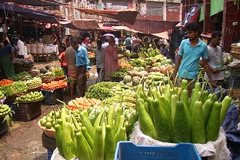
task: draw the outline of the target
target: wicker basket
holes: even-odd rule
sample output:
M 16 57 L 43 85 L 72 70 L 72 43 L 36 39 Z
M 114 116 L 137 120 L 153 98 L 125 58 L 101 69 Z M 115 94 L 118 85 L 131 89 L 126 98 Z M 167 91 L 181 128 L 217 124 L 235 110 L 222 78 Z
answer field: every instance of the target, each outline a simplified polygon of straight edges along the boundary
M 46 129 L 45 127 L 41 126 L 40 121 L 39 119 L 38 124 L 38 125 L 48 137 L 52 138 L 56 138 L 56 134 L 54 129 Z
M 25 71 L 28 72 L 32 69 L 30 68 L 14 68 L 16 73 L 20 73 Z
M 27 93 L 28 91 L 28 93 L 31 92 L 37 91 L 41 91 L 41 86 L 39 86 L 39 87 L 28 89 Z

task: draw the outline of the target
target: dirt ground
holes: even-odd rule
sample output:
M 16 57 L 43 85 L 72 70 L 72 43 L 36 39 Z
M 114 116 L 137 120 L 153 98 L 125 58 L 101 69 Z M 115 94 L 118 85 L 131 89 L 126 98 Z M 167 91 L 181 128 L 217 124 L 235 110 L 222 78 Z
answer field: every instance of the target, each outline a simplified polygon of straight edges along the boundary
M 37 124 L 40 118 L 46 115 L 52 110 L 52 106 L 46 106 L 42 105 L 42 115 L 28 122 L 21 122 L 15 121 L 14 120 L 13 125 L 10 129 L 9 127 L 9 132 L 4 135 L 0 138 L 0 160 L 47 160 L 47 151 L 42 145 L 42 141 L 41 139 L 42 135 L 42 131 L 38 126 Z M 90 72 L 90 78 L 87 82 L 88 86 L 95 83 L 96 81 L 96 67 L 93 66 Z M 45 63 L 41 62 L 37 63 L 34 67 L 38 68 L 42 68 L 46 65 L 48 65 L 56 67 L 60 67 L 60 65 L 58 61 L 54 61 L 56 62 L 51 62 Z M 64 101 L 68 102 L 69 101 L 69 97 L 70 96 L 66 95 L 64 97 Z

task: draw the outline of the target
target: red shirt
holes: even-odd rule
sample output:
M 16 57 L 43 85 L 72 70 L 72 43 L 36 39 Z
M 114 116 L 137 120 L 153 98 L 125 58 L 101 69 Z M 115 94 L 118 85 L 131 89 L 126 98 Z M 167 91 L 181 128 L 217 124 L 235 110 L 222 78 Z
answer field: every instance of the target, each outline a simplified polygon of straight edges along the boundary
M 61 66 L 67 66 L 67 65 L 65 57 L 65 52 L 62 52 L 59 57 L 61 60 Z

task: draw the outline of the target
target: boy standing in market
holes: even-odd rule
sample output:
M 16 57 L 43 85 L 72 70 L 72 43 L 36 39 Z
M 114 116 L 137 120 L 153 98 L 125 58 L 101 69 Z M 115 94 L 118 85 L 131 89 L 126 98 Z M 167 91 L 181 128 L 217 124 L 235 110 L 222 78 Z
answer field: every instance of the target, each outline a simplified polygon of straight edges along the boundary
M 212 33 L 211 40 L 211 41 L 209 45 L 208 46 L 208 63 L 211 74 L 213 80 L 217 85 L 221 85 L 223 84 L 224 76 L 224 71 L 220 71 L 223 65 L 222 63 L 223 59 L 223 56 L 222 51 L 220 46 L 219 48 L 219 46 L 221 39 L 222 36 L 220 32 L 219 31 L 215 31 Z M 205 72 L 204 78 L 209 81 L 208 75 Z M 201 66 L 203 64 L 203 60 L 201 60 L 200 62 Z
M 216 85 L 213 80 L 209 69 L 208 62 L 208 52 L 207 45 L 198 38 L 199 32 L 199 27 L 197 23 L 193 22 L 186 25 L 187 34 L 189 38 L 181 42 L 180 49 L 178 53 L 177 61 L 175 67 L 173 75 L 173 79 L 175 80 L 178 71 L 178 85 L 180 85 L 182 80 L 183 79 L 187 79 L 189 84 L 192 80 L 196 80 L 199 72 L 199 68 L 198 67 L 200 58 L 202 57 L 203 64 L 202 65 L 205 70 L 207 75 L 208 75 L 210 83 L 214 88 Z M 191 94 L 191 92 L 194 87 L 194 82 L 189 85 L 188 91 L 189 89 L 189 94 Z
M 95 51 L 96 60 L 96 64 L 98 76 L 100 76 L 100 72 L 103 67 L 103 55 L 104 49 L 102 48 L 102 44 L 101 40 L 98 40 L 97 43 L 97 47 Z
M 89 72 L 87 72 L 91 69 L 90 62 L 90 61 L 88 57 L 88 53 L 86 49 L 82 46 L 81 45 L 83 40 L 82 37 L 74 37 L 72 40 L 71 45 L 76 52 L 75 51 L 76 65 L 76 71 L 77 82 L 80 94 L 80 97 L 84 97 L 87 89 L 87 79 L 89 76 Z

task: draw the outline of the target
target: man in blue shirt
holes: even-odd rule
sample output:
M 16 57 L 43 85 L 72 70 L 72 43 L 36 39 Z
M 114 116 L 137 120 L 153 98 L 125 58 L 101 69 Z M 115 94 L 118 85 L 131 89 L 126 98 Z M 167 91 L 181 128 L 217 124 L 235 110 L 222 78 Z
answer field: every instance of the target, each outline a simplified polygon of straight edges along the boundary
M 86 49 L 82 46 L 79 44 L 82 44 L 82 38 L 80 37 L 74 37 L 72 40 L 71 44 L 72 46 L 76 51 L 75 58 L 76 58 L 77 76 L 78 79 L 77 82 L 79 89 L 81 98 L 82 96 L 84 98 L 87 87 L 86 81 L 87 83 L 87 77 L 89 77 L 89 72 L 87 72 L 91 69 L 90 62 L 90 61 L 88 57 L 88 53 Z
M 193 80 L 197 79 L 197 78 L 199 71 L 198 67 L 200 58 L 202 57 L 203 61 L 203 66 L 209 78 L 210 82 L 211 85 L 215 87 L 216 85 L 212 79 L 209 68 L 208 63 L 208 54 L 207 45 L 198 38 L 199 31 L 199 27 L 197 23 L 196 22 L 192 22 L 192 23 L 187 24 L 185 28 L 186 28 L 189 39 L 183 40 L 180 46 L 180 49 L 178 53 L 178 56 L 173 75 L 173 79 L 175 80 L 178 71 L 178 75 L 180 83 L 182 79 L 187 79 L 189 83 Z M 194 86 L 194 83 L 191 84 L 188 89 L 190 94 Z

